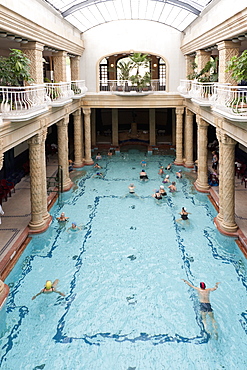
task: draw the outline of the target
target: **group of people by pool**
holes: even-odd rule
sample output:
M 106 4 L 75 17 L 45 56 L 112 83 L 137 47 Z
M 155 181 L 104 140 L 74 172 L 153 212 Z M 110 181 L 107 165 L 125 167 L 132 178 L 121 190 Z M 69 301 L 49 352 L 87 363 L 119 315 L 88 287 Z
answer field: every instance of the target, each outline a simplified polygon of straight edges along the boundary
M 187 285 L 194 289 L 198 292 L 199 304 L 202 321 L 204 325 L 206 331 L 210 332 L 206 321 L 207 313 L 211 321 L 213 329 L 216 339 L 218 338 L 217 330 L 217 326 L 216 322 L 214 318 L 213 310 L 211 306 L 209 298 L 210 292 L 214 291 L 218 288 L 219 282 L 217 282 L 213 288 L 206 288 L 206 284 L 203 282 L 200 283 L 200 287 L 196 287 L 186 280 L 182 279 Z M 156 189 L 152 196 L 158 201 L 162 200 L 167 194 L 164 184 L 168 185 L 167 189 L 171 193 L 177 192 L 176 184 L 175 180 L 170 183 L 170 174 L 165 174 L 163 166 L 160 166 L 158 173 L 163 179 L 162 184 L 157 191 Z M 59 281 L 57 278 L 52 284 L 52 280 L 47 280 L 43 289 L 38 293 L 32 297 L 33 300 L 38 296 L 43 293 L 45 294 L 54 292 L 64 297 L 65 294 L 57 290 L 57 286 Z M 140 173 L 140 181 L 148 181 L 148 176 L 145 168 L 147 164 L 146 160 L 142 160 L 141 165 L 143 168 Z M 179 222 L 188 221 L 188 215 L 191 213 L 187 211 L 186 207 L 182 207 L 180 214 L 180 218 L 175 221 Z M 69 221 L 69 217 L 66 217 L 63 211 L 57 219 L 58 223 L 65 225 Z M 138 196 L 135 191 L 135 186 L 132 182 L 128 187 L 129 191 L 127 195 L 139 197 Z M 74 222 L 72 222 L 71 227 L 67 230 L 75 231 L 81 228 Z M 182 171 L 178 170 L 176 173 L 176 178 L 181 180 L 182 176 Z M 104 177 L 103 172 L 97 172 L 93 177 Z M 103 168 L 97 163 L 95 163 L 94 167 L 97 171 Z M 171 171 L 172 165 L 170 162 L 165 169 L 167 171 Z M 96 159 L 98 160 L 102 159 L 101 154 L 97 153 Z M 110 155 L 114 154 L 111 152 L 107 154 Z

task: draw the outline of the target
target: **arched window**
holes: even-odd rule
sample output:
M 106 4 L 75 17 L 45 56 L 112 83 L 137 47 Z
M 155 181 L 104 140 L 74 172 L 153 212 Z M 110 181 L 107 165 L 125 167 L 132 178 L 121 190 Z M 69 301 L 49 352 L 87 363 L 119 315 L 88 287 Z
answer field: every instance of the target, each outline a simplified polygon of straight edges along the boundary
M 158 69 L 159 88 L 159 90 L 165 91 L 166 89 L 166 64 L 164 60 L 160 58 L 159 60 Z
M 100 71 L 99 69 L 100 75 L 100 91 L 109 91 L 109 86 L 108 82 L 109 78 L 108 73 L 109 70 L 108 65 L 108 60 L 109 59 L 105 58 L 100 62 Z

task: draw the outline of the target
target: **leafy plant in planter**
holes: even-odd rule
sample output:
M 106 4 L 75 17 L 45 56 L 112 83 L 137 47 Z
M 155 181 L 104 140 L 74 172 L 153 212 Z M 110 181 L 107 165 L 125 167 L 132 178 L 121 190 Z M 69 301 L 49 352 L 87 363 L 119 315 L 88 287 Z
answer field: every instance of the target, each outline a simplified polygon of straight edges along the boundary
M 133 67 L 133 62 L 131 61 L 123 62 L 119 61 L 117 64 L 117 67 L 120 71 L 119 77 L 120 81 L 125 81 L 125 89 L 127 92 L 128 88 L 128 82 L 127 82 L 130 78 L 130 72 L 132 71 Z
M 33 80 L 30 74 L 30 61 L 26 55 L 20 50 L 16 49 L 10 49 L 9 57 L 0 57 L 0 86 L 23 86 L 24 81 L 27 82 L 32 82 Z
M 217 82 L 218 80 L 218 57 L 214 58 L 216 59 L 211 59 L 211 60 L 207 62 L 200 72 L 194 72 L 190 75 L 187 76 L 187 78 L 191 80 L 195 79 L 199 81 L 197 82 Z M 193 71 L 194 70 L 197 68 L 197 65 L 194 61 L 192 64 Z
M 239 57 L 235 56 L 231 58 L 231 59 L 228 63 L 228 68 L 227 66 L 226 72 L 231 72 L 231 75 L 233 79 L 240 83 L 242 83 L 242 81 L 247 81 L 247 50 L 245 50 Z
M 148 86 L 151 82 L 151 76 L 150 72 L 145 72 L 145 74 L 141 76 L 140 69 L 144 69 L 149 67 L 150 58 L 146 54 L 138 53 L 134 53 L 134 54 L 130 56 L 130 58 L 133 63 L 133 68 L 131 69 L 136 69 L 136 73 L 130 77 L 130 79 L 133 83 L 137 85 L 137 91 L 142 91 L 144 87 Z

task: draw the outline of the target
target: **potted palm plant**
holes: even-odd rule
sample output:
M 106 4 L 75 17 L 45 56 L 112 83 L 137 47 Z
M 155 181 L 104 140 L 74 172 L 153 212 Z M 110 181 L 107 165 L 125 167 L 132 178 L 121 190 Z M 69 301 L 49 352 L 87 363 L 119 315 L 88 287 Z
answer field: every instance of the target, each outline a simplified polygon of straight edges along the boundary
M 33 81 L 30 74 L 30 61 L 26 55 L 20 50 L 16 49 L 10 49 L 9 57 L 0 57 L 0 86 L 23 86 L 23 82 L 31 82 Z
M 130 58 L 133 63 L 133 69 L 136 69 L 136 73 L 130 77 L 130 79 L 137 87 L 137 92 L 141 92 L 146 86 L 150 85 L 151 81 L 151 75 L 149 70 L 147 73 L 147 71 L 143 74 L 141 70 L 146 70 L 149 66 L 150 59 L 149 59 L 148 55 L 140 53 L 133 53 Z

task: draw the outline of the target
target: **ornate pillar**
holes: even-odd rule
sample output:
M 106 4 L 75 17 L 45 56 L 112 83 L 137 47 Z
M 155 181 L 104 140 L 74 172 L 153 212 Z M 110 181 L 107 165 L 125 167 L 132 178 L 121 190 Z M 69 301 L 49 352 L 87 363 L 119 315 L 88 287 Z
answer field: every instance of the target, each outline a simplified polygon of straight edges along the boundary
M 42 215 L 44 220 L 46 221 L 50 218 L 50 214 L 48 213 L 47 206 L 47 189 L 46 170 L 46 160 L 45 143 L 47 135 L 47 127 L 43 127 L 41 131 L 41 168 L 42 188 L 42 208 L 43 210 Z
M 42 177 L 43 173 L 42 168 L 42 163 L 41 159 L 42 155 L 41 152 L 42 152 L 41 148 L 42 142 L 42 134 L 39 133 L 28 140 L 29 150 L 30 174 L 30 187 L 31 209 L 31 220 L 29 224 L 30 229 L 36 231 L 42 230 L 45 226 L 45 222 L 43 218 L 43 205 L 42 196 L 43 198 Z
M 72 81 L 80 80 L 80 57 L 78 56 L 74 56 L 76 57 L 71 57 L 70 60 L 71 76 L 71 81 Z
M 231 72 L 226 72 L 227 66 L 227 64 L 233 56 L 238 56 L 239 54 L 239 50 L 240 44 L 238 43 L 234 43 L 231 41 L 222 41 L 217 44 L 219 53 L 219 75 L 218 79 L 219 83 L 229 83 L 233 85 L 236 85 L 236 81 L 231 77 Z
M 112 145 L 114 146 L 118 146 L 119 142 L 118 144 L 118 109 L 116 108 L 112 108 Z
M 91 132 L 92 143 L 92 147 L 95 147 L 96 145 L 96 110 L 97 109 L 93 108 L 91 110 L 91 126 L 92 134 Z
M 176 144 L 176 117 L 175 110 L 176 109 L 172 108 L 172 136 L 171 141 L 173 142 L 171 142 L 174 147 Z
M 91 124 L 90 120 L 91 110 L 90 108 L 83 108 L 84 120 L 85 141 L 85 155 L 84 164 L 87 165 L 91 165 L 94 163 L 91 156 Z
M 66 77 L 66 61 L 67 53 L 64 51 L 59 51 L 59 52 L 53 55 L 54 74 L 54 82 L 66 82 L 67 78 Z
M 22 50 L 30 60 L 30 72 L 31 76 L 33 79 L 35 84 L 42 84 L 44 83 L 43 70 L 43 53 L 44 45 L 40 43 L 36 42 L 29 42 L 25 45 L 22 45 Z
M 219 144 L 219 160 L 218 169 L 219 189 L 219 212 L 217 216 L 217 220 L 219 221 L 220 225 L 223 219 L 223 194 L 224 184 L 223 167 L 223 163 L 224 161 L 223 156 L 223 152 L 222 141 L 223 133 L 221 128 L 217 127 L 216 130 L 216 134 Z
M 185 167 L 193 168 L 194 167 L 193 154 L 193 120 L 194 114 L 190 110 L 186 108 L 186 118 L 185 127 L 186 125 L 185 134 L 185 156 L 186 160 L 185 163 Z
M 69 117 L 67 116 L 58 122 L 57 121 L 58 142 L 58 165 L 62 166 L 63 174 L 63 191 L 66 191 L 70 189 L 72 185 L 72 183 L 69 177 L 68 160 L 68 127 Z
M 189 55 L 185 55 L 186 71 L 186 77 L 193 74 L 194 73 L 193 64 L 195 61 L 195 56 L 193 55 L 194 56 Z
M 155 108 L 150 108 L 149 111 L 149 145 L 154 146 L 156 145 L 156 134 L 155 117 Z
M 222 230 L 227 233 L 235 233 L 238 227 L 235 221 L 235 149 L 236 141 L 231 138 L 226 134 L 224 133 L 222 138 L 223 158 L 223 202 L 222 206 L 223 210 L 223 220 L 221 224 Z
M 207 142 L 208 140 L 207 135 L 208 123 L 206 122 L 201 118 L 197 116 L 196 119 L 197 119 L 198 131 L 198 170 L 197 174 L 198 176 L 195 185 L 198 191 L 205 192 L 209 191 L 208 177 L 208 173 L 207 152 Z
M 0 137 L 0 170 L 2 169 L 4 161 L 4 157 L 3 146 L 3 139 L 4 138 Z M 1 124 L 1 120 L 2 120 L 0 116 L 0 122 Z
M 183 118 L 184 108 L 176 108 L 176 158 L 174 162 L 175 165 L 183 165 Z
M 74 167 L 78 168 L 83 167 L 83 162 L 82 143 L 82 122 L 81 109 L 78 109 L 77 111 L 73 113 L 74 123 L 74 152 L 75 158 L 74 163 Z
M 198 50 L 197 52 L 196 50 L 197 62 L 197 72 L 200 72 L 205 66 L 208 61 L 210 61 L 211 54 L 210 53 L 203 50 Z

